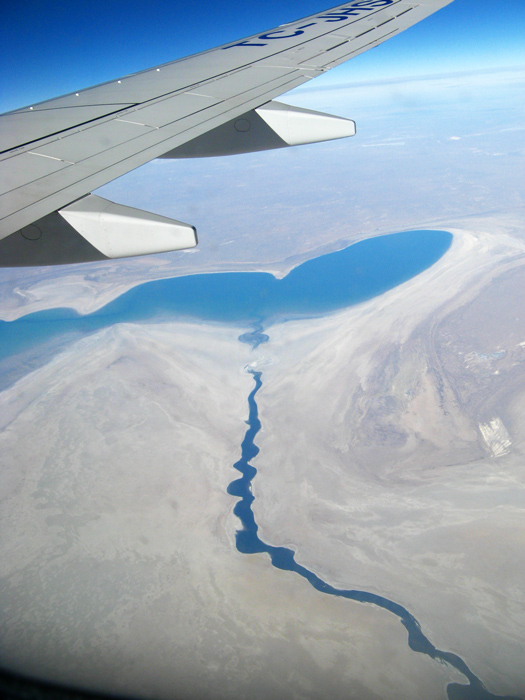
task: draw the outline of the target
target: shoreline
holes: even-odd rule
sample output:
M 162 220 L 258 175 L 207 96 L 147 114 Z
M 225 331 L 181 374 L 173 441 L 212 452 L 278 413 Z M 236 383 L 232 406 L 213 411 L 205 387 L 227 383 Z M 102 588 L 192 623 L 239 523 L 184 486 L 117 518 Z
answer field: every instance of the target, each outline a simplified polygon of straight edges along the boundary
M 358 610 L 348 601 L 331 600 L 261 563 L 234 551 L 235 515 L 225 490 L 245 430 L 246 362 L 265 367 L 266 383 L 258 401 L 265 428 L 258 436 L 260 473 L 253 486 L 255 516 L 265 541 L 287 546 L 297 542 L 297 560 L 335 586 L 373 589 L 368 582 L 381 582 L 380 594 L 398 601 L 420 620 L 433 644 L 459 654 L 492 692 L 516 693 L 521 648 L 514 640 L 522 614 L 507 587 L 520 585 L 514 569 L 502 568 L 503 547 L 487 548 L 486 541 L 516 541 L 516 557 L 522 552 L 517 516 L 524 481 L 515 455 L 444 467 L 428 448 L 442 439 L 455 452 L 460 437 L 470 445 L 479 439 L 449 395 L 444 394 L 449 420 L 439 412 L 439 393 L 431 381 L 436 365 L 430 365 L 438 323 L 512 268 L 523 266 L 523 242 L 497 234 L 458 232 L 448 253 L 424 273 L 380 296 L 326 317 L 271 326 L 270 342 L 249 353 L 232 328 L 188 323 L 124 325 L 85 338 L 1 394 L 8 428 L 3 434 L 5 517 L 14 535 L 4 561 L 15 582 L 23 572 L 35 620 L 42 609 L 42 625 L 61 599 L 56 641 L 64 651 L 60 672 L 74 677 L 75 654 L 83 654 L 76 628 L 78 598 L 69 591 L 72 579 L 86 597 L 99 570 L 113 572 L 125 584 L 107 603 L 123 629 L 117 645 L 112 626 L 99 616 L 85 628 L 93 651 L 106 639 L 116 655 L 135 660 L 139 651 L 160 669 L 151 683 L 168 698 L 174 672 L 163 634 L 181 655 L 196 649 L 214 655 L 224 648 L 243 665 L 252 648 L 267 654 L 279 628 L 279 643 L 291 643 L 287 629 L 293 629 L 294 658 L 309 673 L 303 649 L 332 669 L 338 654 L 357 656 L 351 672 L 378 693 L 387 693 L 374 668 L 398 658 L 395 685 L 401 697 L 410 697 L 413 686 L 425 697 L 443 697 L 435 679 L 449 677 L 449 670 L 431 667 L 407 648 L 405 630 L 378 612 Z M 406 444 L 418 454 L 414 461 L 397 446 L 375 446 L 365 418 L 377 399 L 382 410 L 393 386 L 403 401 L 403 429 L 417 435 Z M 14 620 L 13 666 L 23 663 L 37 643 L 23 636 L 27 601 L 14 583 L 5 589 L 20 616 Z M 175 603 L 183 597 L 208 630 L 202 637 Z M 225 616 L 235 620 L 235 633 L 220 627 L 220 646 L 207 647 L 212 629 Z M 114 688 L 101 660 L 94 658 L 101 688 Z M 135 580 L 149 592 L 130 612 L 127 601 L 135 596 Z M 311 624 L 299 616 L 314 605 L 326 613 Z M 511 614 L 502 613 L 506 629 L 494 617 L 503 599 Z M 43 547 L 57 555 L 43 568 L 39 558 Z M 125 689 L 140 687 L 141 664 Z M 80 561 L 89 568 L 82 578 L 71 578 Z M 370 625 L 376 625 L 372 654 L 367 646 Z M 150 629 L 153 617 L 163 631 L 159 639 Z M 174 646 L 180 629 L 188 647 Z M 350 682 L 343 669 L 333 681 Z M 359 671 L 365 650 L 371 660 Z M 384 414 L 375 413 L 371 425 L 376 426 Z M 197 580 L 200 601 L 191 597 Z M 366 395 L 354 393 L 362 382 Z M 227 669 L 221 656 L 217 668 Z
M 28 300 L 37 294 L 15 290 L 15 294 L 25 299 L 26 305 L 13 308 L 9 311 L 0 309 L 1 321 L 10 322 L 36 312 L 53 309 L 65 309 L 73 311 L 82 316 L 87 316 L 99 310 L 136 287 L 154 282 L 182 277 L 192 277 L 202 275 L 257 273 L 267 274 L 279 281 L 284 279 L 303 264 L 310 262 L 331 254 L 344 251 L 355 245 L 372 239 L 397 235 L 405 233 L 431 231 L 449 233 L 437 227 L 423 229 L 415 227 L 396 232 L 379 232 L 375 234 L 351 239 L 340 239 L 330 244 L 324 245 L 305 254 L 292 257 L 275 264 L 259 267 L 243 264 L 241 269 L 236 269 L 235 265 L 224 264 L 217 269 L 205 270 L 197 270 L 193 272 L 183 271 L 179 274 L 164 276 L 154 276 L 145 280 L 137 281 L 108 290 L 104 293 L 99 292 L 98 298 L 89 300 L 82 299 L 82 293 L 79 289 L 79 296 L 69 303 L 63 303 L 52 297 L 36 299 L 32 302 Z M 82 275 L 80 271 L 71 283 L 73 287 L 81 283 Z M 271 320 L 271 326 L 283 321 L 278 320 Z M 62 279 L 58 273 L 55 287 Z M 58 297 L 62 290 L 54 290 Z M 41 291 L 45 290 L 45 285 L 41 285 Z M 54 267 L 55 271 L 59 272 L 60 268 Z M 196 317 L 191 319 L 196 321 L 201 320 Z
M 504 578 L 497 576 L 503 565 L 496 563 L 505 550 L 485 552 L 484 538 L 525 543 L 519 503 L 524 494 L 523 434 L 516 434 L 518 416 L 502 414 L 514 446 L 496 460 L 488 452 L 478 425 L 488 423 L 459 393 L 465 382 L 477 380 L 473 370 L 443 363 L 464 361 L 469 352 L 454 349 L 455 342 L 484 330 L 491 345 L 478 347 L 480 353 L 506 349 L 508 372 L 515 366 L 516 382 L 510 377 L 506 384 L 509 405 L 518 405 L 523 388 L 516 357 L 525 331 L 509 331 L 509 340 L 490 336 L 490 306 L 477 306 L 469 325 L 450 326 L 450 318 L 462 318 L 475 300 L 525 268 L 525 242 L 502 232 L 473 234 L 448 228 L 454 235 L 454 245 L 444 257 L 421 274 L 381 296 L 327 318 L 269 328 L 270 342 L 256 351 L 252 367 L 265 366 L 266 387 L 257 399 L 266 429 L 259 436 L 261 480 L 254 483 L 254 509 L 261 536 L 269 543 L 295 547 L 300 564 L 313 570 L 336 587 L 347 585 L 378 591 L 373 582 L 382 581 L 381 593 L 407 607 L 422 624 L 435 645 L 458 653 L 495 693 L 525 695 L 525 686 L 519 670 L 523 645 L 513 643 L 523 632 L 525 621 L 513 595 L 523 571 L 522 556 L 517 553 Z M 509 631 L 503 630 L 496 612 L 503 605 L 514 611 L 510 617 L 501 612 Z M 486 376 L 498 381 L 497 365 L 486 366 Z M 451 613 L 458 622 L 454 630 L 448 623 Z M 285 503 L 297 503 L 291 514 Z

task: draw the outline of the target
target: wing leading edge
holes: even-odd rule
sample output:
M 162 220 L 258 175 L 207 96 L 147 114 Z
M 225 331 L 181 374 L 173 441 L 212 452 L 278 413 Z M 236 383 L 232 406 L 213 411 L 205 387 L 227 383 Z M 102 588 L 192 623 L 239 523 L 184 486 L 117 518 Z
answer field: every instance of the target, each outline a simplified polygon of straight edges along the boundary
M 104 84 L 0 116 L 0 265 L 52 264 L 141 254 L 192 247 L 197 243 L 193 227 L 111 203 L 89 194 L 97 188 L 156 157 L 189 157 L 236 153 L 282 147 L 352 135 L 356 128 L 352 121 L 276 103 L 272 99 L 390 38 L 448 4 L 453 0 L 354 0 L 349 3 L 257 35 Z M 98 225 L 104 234 L 93 234 Z

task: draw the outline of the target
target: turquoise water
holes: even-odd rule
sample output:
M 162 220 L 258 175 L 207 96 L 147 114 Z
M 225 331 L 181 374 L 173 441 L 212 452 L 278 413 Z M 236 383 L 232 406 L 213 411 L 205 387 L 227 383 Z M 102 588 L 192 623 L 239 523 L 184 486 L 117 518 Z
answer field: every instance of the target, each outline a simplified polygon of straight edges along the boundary
M 304 317 L 319 316 L 374 297 L 417 275 L 438 260 L 452 244 L 452 234 L 442 231 L 410 231 L 364 240 L 339 251 L 310 260 L 293 269 L 284 279 L 278 280 L 270 274 L 258 272 L 201 274 L 147 282 L 128 291 L 92 314 L 80 315 L 71 309 L 61 308 L 33 313 L 11 322 L 0 321 L 0 360 L 62 336 L 67 341 L 117 323 L 188 318 L 248 327 L 257 322 L 267 326 L 276 321 Z
M 225 323 L 255 329 L 250 333 L 244 333 L 239 339 L 254 346 L 268 339 L 261 330 L 276 321 L 323 315 L 374 297 L 417 275 L 438 260 L 451 247 L 452 235 L 441 231 L 413 231 L 375 238 L 357 243 L 343 250 L 316 258 L 297 267 L 281 281 L 266 273 L 222 273 L 188 276 L 150 282 L 135 287 L 94 313 L 82 316 L 69 309 L 61 308 L 30 314 L 12 322 L 0 322 L 0 358 L 6 358 L 57 339 L 56 346 L 80 336 L 120 322 L 140 322 L 184 318 Z M 337 589 L 297 562 L 291 549 L 268 544 L 260 538 L 252 507 L 254 499 L 251 484 L 257 472 L 251 462 L 259 450 L 254 441 L 261 427 L 255 396 L 262 386 L 261 373 L 250 370 L 256 385 L 248 397 L 249 413 L 248 427 L 241 446 L 241 458 L 233 465 L 242 475 L 228 485 L 228 493 L 238 498 L 234 511 L 243 526 L 235 535 L 238 551 L 248 554 L 267 553 L 274 567 L 296 573 L 322 593 L 378 606 L 397 616 L 408 633 L 408 645 L 414 651 L 455 668 L 466 677 L 468 684 L 450 683 L 447 688 L 448 700 L 494 700 L 503 698 L 490 693 L 462 659 L 453 653 L 437 649 L 422 632 L 419 623 L 408 610 L 397 603 L 374 593 L 351 589 Z

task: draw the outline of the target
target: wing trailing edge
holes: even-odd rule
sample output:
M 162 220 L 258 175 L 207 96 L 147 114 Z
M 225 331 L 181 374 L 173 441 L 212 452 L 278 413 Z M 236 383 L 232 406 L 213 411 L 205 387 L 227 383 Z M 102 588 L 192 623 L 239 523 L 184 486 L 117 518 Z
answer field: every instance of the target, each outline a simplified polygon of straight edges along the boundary
M 0 259 L 3 267 L 66 264 L 127 257 L 189 249 L 197 245 L 196 229 L 191 225 L 110 201 L 90 194 L 34 222 L 0 241 Z M 261 107 L 250 111 L 200 136 L 165 154 L 162 158 L 181 158 L 223 156 L 301 145 L 353 136 L 355 132 L 355 121 L 271 101 Z
M 277 97 L 398 34 L 450 3 L 453 0 L 351 0 L 344 4 L 236 42 L 0 116 L 0 266 L 56 264 L 63 262 L 77 262 L 182 249 L 196 237 L 193 227 L 111 203 L 90 194 L 103 185 L 158 157 L 193 157 L 244 153 L 345 137 L 355 134 L 354 122 L 273 102 Z

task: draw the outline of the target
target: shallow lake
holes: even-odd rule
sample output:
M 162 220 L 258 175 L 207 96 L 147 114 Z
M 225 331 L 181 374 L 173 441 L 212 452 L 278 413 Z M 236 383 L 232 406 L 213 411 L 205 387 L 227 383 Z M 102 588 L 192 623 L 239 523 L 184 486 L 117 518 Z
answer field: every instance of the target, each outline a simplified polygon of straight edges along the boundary
M 11 322 L 0 322 L 0 358 L 8 357 L 60 336 L 76 337 L 117 323 L 189 318 L 246 327 L 258 322 L 266 326 L 274 322 L 296 318 L 318 316 L 370 299 L 412 278 L 436 262 L 450 247 L 453 237 L 449 232 L 422 230 L 405 232 L 377 237 L 358 242 L 342 250 L 317 257 L 296 267 L 282 281 L 265 272 L 232 272 L 194 275 L 151 281 L 138 285 L 91 314 L 81 315 L 68 308 L 51 309 L 30 314 Z

